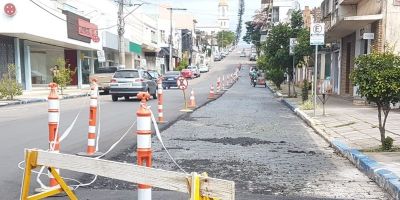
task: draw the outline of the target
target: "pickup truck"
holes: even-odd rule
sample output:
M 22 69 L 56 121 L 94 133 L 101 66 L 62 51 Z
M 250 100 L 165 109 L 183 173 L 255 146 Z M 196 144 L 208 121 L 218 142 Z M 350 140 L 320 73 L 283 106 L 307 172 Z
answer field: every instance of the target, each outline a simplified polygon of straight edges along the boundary
M 100 90 L 107 94 L 109 93 L 111 80 L 114 74 L 117 70 L 119 68 L 115 67 L 102 67 L 95 69 L 95 74 L 90 75 L 89 80 L 96 79 L 97 81 L 99 91 Z

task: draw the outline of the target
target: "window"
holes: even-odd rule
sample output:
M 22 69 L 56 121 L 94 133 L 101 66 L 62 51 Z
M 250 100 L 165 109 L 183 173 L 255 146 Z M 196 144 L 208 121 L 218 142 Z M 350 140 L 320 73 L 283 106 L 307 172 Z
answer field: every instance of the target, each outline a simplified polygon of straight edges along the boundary
M 155 44 L 157 44 L 157 39 L 156 32 L 152 30 L 151 31 L 151 42 Z
M 279 7 L 273 7 L 273 22 L 279 22 Z
M 160 40 L 162 43 L 166 43 L 165 36 L 165 30 L 160 30 Z

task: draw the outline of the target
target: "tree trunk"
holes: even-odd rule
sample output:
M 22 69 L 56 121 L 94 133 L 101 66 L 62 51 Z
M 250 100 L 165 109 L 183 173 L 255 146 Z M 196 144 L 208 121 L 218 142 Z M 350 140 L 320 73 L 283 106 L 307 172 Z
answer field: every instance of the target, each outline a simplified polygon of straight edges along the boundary
M 378 108 L 378 112 L 379 128 L 381 140 L 381 144 L 383 148 L 385 137 L 385 121 L 387 120 L 382 120 L 382 117 L 383 107 L 381 103 L 377 103 Z

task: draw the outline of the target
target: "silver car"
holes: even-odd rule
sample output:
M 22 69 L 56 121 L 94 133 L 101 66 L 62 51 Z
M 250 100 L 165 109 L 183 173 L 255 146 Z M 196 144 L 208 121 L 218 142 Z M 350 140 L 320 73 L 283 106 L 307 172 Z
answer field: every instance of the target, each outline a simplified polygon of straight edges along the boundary
M 154 98 L 152 99 L 157 99 L 157 87 L 156 78 L 153 78 L 148 72 L 144 70 L 130 69 L 120 70 L 116 71 L 111 81 L 110 86 L 110 92 L 113 101 L 117 101 L 119 97 L 124 97 L 126 101 L 131 97 L 135 97 L 140 92 L 147 92 Z

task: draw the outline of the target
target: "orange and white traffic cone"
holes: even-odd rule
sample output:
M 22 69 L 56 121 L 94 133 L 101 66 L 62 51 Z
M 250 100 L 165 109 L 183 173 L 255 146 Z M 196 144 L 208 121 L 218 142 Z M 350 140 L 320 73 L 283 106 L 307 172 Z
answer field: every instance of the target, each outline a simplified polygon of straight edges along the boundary
M 209 94 L 208 99 L 215 99 L 214 88 L 215 87 L 211 84 L 210 90 Z
M 150 95 L 146 92 L 140 92 L 137 96 L 141 101 L 139 109 L 136 113 L 137 117 L 137 132 L 136 130 L 137 138 L 137 165 L 142 166 L 151 167 L 152 163 L 151 135 L 152 131 L 151 130 L 151 112 L 148 110 L 146 100 L 150 98 Z M 152 192 L 151 186 L 142 184 L 138 184 L 138 200 L 151 200 Z
M 195 108 L 196 106 L 195 98 L 193 89 L 192 88 L 191 93 L 190 100 L 188 106 L 190 108 Z
M 81 152 L 77 154 L 83 156 L 96 157 L 101 155 L 101 153 L 97 151 L 97 147 L 96 143 L 97 137 L 96 138 L 97 117 L 98 96 L 98 89 L 97 80 L 93 78 L 92 82 L 90 94 L 90 105 L 89 120 L 88 135 L 88 139 L 87 148 L 86 152 Z
M 162 78 L 158 79 L 158 91 L 157 96 L 158 94 L 158 118 L 157 122 L 161 124 L 164 123 L 165 123 L 163 113 L 163 94 L 162 79 L 160 79 Z
M 57 84 L 55 83 L 50 83 L 49 85 L 50 89 L 50 93 L 48 97 L 48 118 L 49 140 L 49 148 L 51 152 L 54 152 L 59 153 L 60 149 L 60 145 L 59 140 L 60 137 L 58 129 L 59 119 L 59 113 L 60 105 L 59 98 L 57 94 Z M 49 171 L 48 174 L 50 181 L 50 187 L 53 187 L 58 185 L 57 181 Z M 59 168 L 55 170 L 59 173 Z
M 220 92 L 221 86 L 220 77 L 218 77 L 217 80 L 216 89 L 216 93 L 219 94 Z

